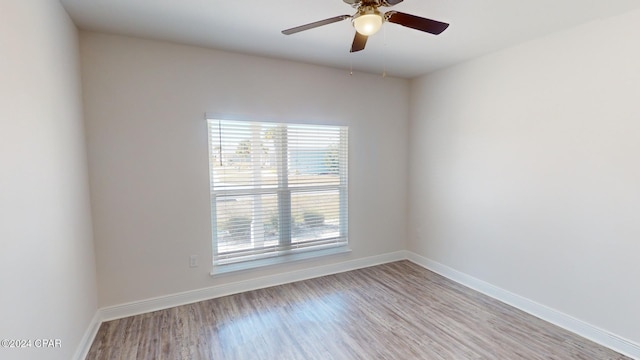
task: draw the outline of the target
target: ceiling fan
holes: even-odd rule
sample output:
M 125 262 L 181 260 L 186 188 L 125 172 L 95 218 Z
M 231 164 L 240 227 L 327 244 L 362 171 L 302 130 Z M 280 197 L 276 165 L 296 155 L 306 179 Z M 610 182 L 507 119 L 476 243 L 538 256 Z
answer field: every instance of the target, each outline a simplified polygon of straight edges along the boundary
M 392 10 L 383 14 L 377 9 L 380 7 L 390 7 L 400 3 L 404 0 L 342 0 L 357 10 L 356 14 L 352 15 L 342 15 L 288 29 L 282 31 L 283 34 L 288 35 L 341 21 L 347 19 L 351 19 L 356 32 L 351 48 L 350 52 L 356 52 L 364 49 L 369 36 L 375 34 L 381 27 L 384 22 L 392 22 L 407 27 L 436 35 L 441 33 L 450 25 L 446 23 Z

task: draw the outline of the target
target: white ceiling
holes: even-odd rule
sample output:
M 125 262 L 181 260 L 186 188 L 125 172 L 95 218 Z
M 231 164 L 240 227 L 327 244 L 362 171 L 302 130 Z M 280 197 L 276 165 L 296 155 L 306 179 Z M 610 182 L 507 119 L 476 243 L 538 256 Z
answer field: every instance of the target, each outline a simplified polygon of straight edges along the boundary
M 329 66 L 378 73 L 385 71 L 390 75 L 410 78 L 528 40 L 594 20 L 607 17 L 640 7 L 640 0 L 406 0 L 392 8 L 395 10 L 450 23 L 450 27 L 439 37 L 386 22 L 381 31 L 369 39 L 366 49 L 358 53 L 348 53 L 355 32 L 348 20 L 288 36 L 281 34 L 281 30 L 340 15 L 351 15 L 355 11 L 341 0 L 81 0 L 60 0 L 78 26 L 83 29 L 155 39 Z

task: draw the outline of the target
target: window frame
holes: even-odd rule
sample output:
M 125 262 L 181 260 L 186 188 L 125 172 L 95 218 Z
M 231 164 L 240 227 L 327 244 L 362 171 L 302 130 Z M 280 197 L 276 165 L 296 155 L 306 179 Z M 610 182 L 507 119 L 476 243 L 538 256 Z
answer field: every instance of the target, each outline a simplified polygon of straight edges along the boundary
M 209 153 L 210 199 L 213 258 L 211 275 L 215 275 L 325 256 L 350 252 L 348 234 L 348 142 L 349 133 L 347 125 L 298 123 L 278 121 L 249 120 L 206 114 Z M 268 124 L 276 126 L 279 141 L 273 142 L 276 149 L 278 185 L 274 188 L 264 188 L 256 187 L 238 190 L 222 190 L 214 188 L 214 169 L 212 163 L 214 141 L 211 137 L 211 122 L 228 122 L 245 122 L 250 126 L 257 123 L 261 126 Z M 271 194 L 277 195 L 279 239 L 276 246 L 255 249 L 245 251 L 239 250 L 240 253 L 250 253 L 244 261 L 240 256 L 229 256 L 235 261 L 220 261 L 217 213 L 217 198 L 221 196 L 249 196 Z M 290 141 L 288 132 L 290 127 L 323 127 L 339 129 L 338 162 L 338 184 L 322 184 L 314 186 L 290 186 L 288 175 L 291 163 L 289 151 Z M 292 195 L 308 192 L 319 192 L 322 191 L 338 191 L 339 233 L 338 237 L 313 239 L 292 245 L 293 234 Z M 288 223 L 281 219 L 289 219 Z

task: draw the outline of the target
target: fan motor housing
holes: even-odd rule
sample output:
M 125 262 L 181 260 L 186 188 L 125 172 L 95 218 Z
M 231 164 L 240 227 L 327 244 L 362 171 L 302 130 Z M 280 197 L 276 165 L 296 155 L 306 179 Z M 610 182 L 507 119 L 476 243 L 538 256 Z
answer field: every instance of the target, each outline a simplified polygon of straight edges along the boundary
M 365 6 L 370 6 L 377 7 L 381 6 L 390 7 L 402 1 L 394 0 L 396 1 L 392 0 L 391 1 L 387 0 L 342 0 L 346 3 L 350 5 L 355 8 L 357 8 Z

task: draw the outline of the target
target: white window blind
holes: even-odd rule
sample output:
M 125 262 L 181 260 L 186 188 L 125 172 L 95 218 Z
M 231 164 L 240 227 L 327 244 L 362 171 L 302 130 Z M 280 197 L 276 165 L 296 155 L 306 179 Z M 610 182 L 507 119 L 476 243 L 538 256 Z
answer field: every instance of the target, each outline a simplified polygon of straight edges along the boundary
M 307 125 L 208 119 L 211 199 L 213 236 L 214 265 L 223 265 L 347 246 L 347 170 L 348 128 L 341 126 Z

